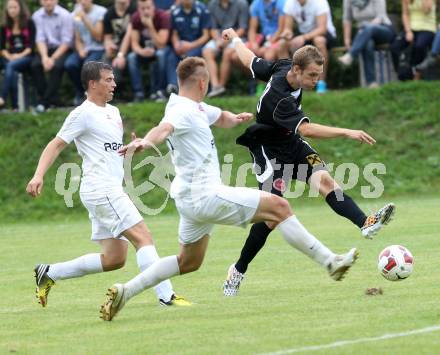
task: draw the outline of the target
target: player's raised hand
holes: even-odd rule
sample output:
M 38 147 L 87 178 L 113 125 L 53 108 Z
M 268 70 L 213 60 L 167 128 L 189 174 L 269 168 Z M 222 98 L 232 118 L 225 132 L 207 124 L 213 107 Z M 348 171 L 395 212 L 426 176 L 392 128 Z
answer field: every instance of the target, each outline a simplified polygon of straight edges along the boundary
M 348 130 L 347 135 L 349 138 L 360 141 L 360 142 L 370 144 L 368 145 L 373 145 L 377 141 L 367 133 L 361 130 Z
M 43 186 L 43 178 L 42 178 L 38 176 L 34 176 L 29 182 L 27 186 L 26 191 L 30 196 L 35 197 L 39 196 L 41 193 Z
M 253 119 L 253 115 L 252 113 L 244 112 L 242 113 L 240 113 L 236 115 L 237 120 L 242 121 L 240 122 L 245 122 L 249 121 Z
M 238 36 L 234 29 L 230 28 L 223 30 L 222 35 L 223 40 L 227 41 L 231 41 L 234 38 L 238 37 Z
M 140 152 L 144 150 L 145 148 L 145 144 L 143 139 L 139 138 L 137 138 L 135 133 L 133 132 L 131 133 L 131 137 L 132 141 L 129 144 L 124 146 L 118 150 L 119 155 L 124 156 L 128 151 L 133 152 Z

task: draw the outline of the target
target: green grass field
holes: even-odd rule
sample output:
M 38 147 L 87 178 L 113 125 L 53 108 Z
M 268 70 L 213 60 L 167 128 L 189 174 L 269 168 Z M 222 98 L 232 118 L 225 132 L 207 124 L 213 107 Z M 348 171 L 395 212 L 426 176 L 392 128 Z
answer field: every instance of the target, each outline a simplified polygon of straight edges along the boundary
M 250 267 L 238 298 L 223 298 L 221 287 L 227 268 L 236 259 L 247 232 L 239 228 L 219 226 L 215 229 L 204 265 L 199 272 L 173 279 L 174 289 L 196 303 L 191 308 L 161 308 L 151 289 L 133 299 L 112 322 L 104 322 L 97 317 L 106 289 L 115 282 L 128 280 L 137 273 L 134 254 L 131 249 L 126 267 L 119 271 L 58 282 L 51 292 L 48 307 L 43 310 L 34 298 L 33 268 L 35 263 L 63 261 L 99 249 L 89 240 L 90 226 L 86 219 L 75 222 L 52 222 L 9 224 L 1 226 L 0 248 L 2 252 L 2 296 L 0 300 L 0 353 L 13 352 L 35 354 L 110 354 L 249 354 L 275 352 L 298 352 L 299 348 L 324 345 L 346 340 L 355 342 L 313 351 L 324 354 L 435 354 L 440 350 L 440 328 L 416 334 L 381 340 L 359 340 L 440 325 L 438 235 L 438 214 L 439 198 L 402 198 L 395 201 L 398 207 L 395 220 L 372 241 L 362 239 L 354 226 L 337 216 L 324 204 L 302 202 L 295 211 L 307 228 L 335 251 L 344 252 L 354 245 L 361 250 L 361 258 L 342 283 L 333 282 L 324 271 L 285 243 L 278 233 L 271 236 L 265 248 Z M 376 270 L 377 255 L 386 245 L 401 244 L 410 249 L 415 258 L 415 272 L 408 280 L 393 283 L 382 278 Z M 153 233 L 161 256 L 177 252 L 177 215 L 145 218 Z M 383 287 L 384 295 L 367 297 L 363 292 L 369 287 Z M 361 206 L 369 212 L 381 206 L 384 201 L 364 201 Z

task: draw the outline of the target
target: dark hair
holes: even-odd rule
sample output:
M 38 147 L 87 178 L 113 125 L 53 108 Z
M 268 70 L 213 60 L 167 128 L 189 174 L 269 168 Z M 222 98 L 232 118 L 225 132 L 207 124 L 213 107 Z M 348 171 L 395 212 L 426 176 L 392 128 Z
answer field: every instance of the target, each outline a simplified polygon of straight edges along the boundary
M 292 60 L 292 66 L 297 65 L 303 70 L 311 63 L 315 63 L 319 65 L 324 65 L 324 58 L 320 51 L 315 47 L 311 45 L 306 45 L 297 50 L 293 55 Z
M 88 84 L 90 80 L 97 81 L 99 81 L 101 77 L 101 71 L 104 70 L 113 71 L 112 66 L 103 62 L 93 61 L 91 61 L 84 64 L 81 71 L 81 81 L 83 85 L 83 86 L 87 91 L 88 87 Z
M 23 0 L 12 0 L 18 3 L 20 9 L 19 16 L 19 23 L 20 29 L 26 28 L 28 26 L 28 22 L 30 18 L 30 13 L 28 8 L 26 4 Z M 10 0 L 6 0 L 4 4 L 3 19 L 3 25 L 9 28 L 12 28 L 14 23 L 13 24 L 13 20 L 9 15 L 7 9 L 8 3 Z
M 206 63 L 204 59 L 199 57 L 187 57 L 179 63 L 176 70 L 180 85 L 183 84 L 189 80 L 194 80 L 199 68 L 202 68 L 206 70 Z

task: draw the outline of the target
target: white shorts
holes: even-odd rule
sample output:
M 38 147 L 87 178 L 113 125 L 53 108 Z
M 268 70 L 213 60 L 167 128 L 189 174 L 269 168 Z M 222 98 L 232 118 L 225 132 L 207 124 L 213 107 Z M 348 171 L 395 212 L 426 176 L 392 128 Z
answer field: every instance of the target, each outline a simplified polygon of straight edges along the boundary
M 190 196 L 176 199 L 176 206 L 180 214 L 179 233 L 179 242 L 183 244 L 190 244 L 195 242 L 202 238 L 205 234 L 210 234 L 215 224 L 231 225 L 244 227 L 252 220 L 259 205 L 261 192 L 259 190 L 242 187 L 231 187 L 222 185 L 211 193 L 197 199 Z
M 143 220 L 139 212 L 127 194 L 122 191 L 121 192 L 113 193 L 99 197 L 84 193 L 80 195 L 81 200 L 85 207 L 87 208 L 92 225 L 92 232 L 91 239 L 97 241 L 112 238 L 122 239 L 127 240 L 122 236 L 122 232 L 130 228 Z

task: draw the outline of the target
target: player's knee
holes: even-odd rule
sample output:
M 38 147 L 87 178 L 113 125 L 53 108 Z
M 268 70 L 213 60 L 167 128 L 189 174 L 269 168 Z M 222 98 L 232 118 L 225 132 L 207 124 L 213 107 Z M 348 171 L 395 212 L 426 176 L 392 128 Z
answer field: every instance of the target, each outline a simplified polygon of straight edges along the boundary
M 281 197 L 274 195 L 272 195 L 273 205 L 273 211 L 274 211 L 277 218 L 278 223 L 285 219 L 289 217 L 292 213 L 290 206 L 287 200 Z
M 318 36 L 313 39 L 313 44 L 317 47 L 325 47 L 326 45 L 326 38 L 322 36 Z
M 103 269 L 106 271 L 111 271 L 119 269 L 125 266 L 126 258 L 125 256 L 112 256 L 108 257 L 104 256 L 103 265 Z
M 184 274 L 189 273 L 196 271 L 200 268 L 201 264 L 201 262 L 194 260 L 189 261 L 179 262 L 179 266 L 180 274 Z
M 200 259 L 196 257 L 188 258 L 189 257 L 178 256 L 178 262 L 180 274 L 184 274 L 193 272 L 198 270 L 200 267 L 202 263 L 203 259 Z
M 328 174 L 324 174 L 321 178 L 321 186 L 324 190 L 328 191 L 332 191 L 337 188 L 338 188 L 338 186 L 334 179 Z

